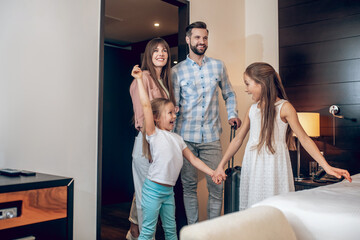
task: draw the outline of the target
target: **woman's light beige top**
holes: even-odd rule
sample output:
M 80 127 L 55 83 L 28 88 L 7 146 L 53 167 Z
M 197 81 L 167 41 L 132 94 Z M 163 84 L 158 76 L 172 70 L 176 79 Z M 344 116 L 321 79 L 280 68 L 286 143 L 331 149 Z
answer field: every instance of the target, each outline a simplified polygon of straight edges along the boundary
M 132 99 L 134 114 L 134 120 L 135 128 L 140 131 L 143 125 L 144 120 L 144 116 L 140 100 L 137 81 L 134 79 L 130 87 L 130 94 Z M 143 83 L 146 91 L 147 91 L 150 101 L 157 98 L 168 98 L 166 94 L 158 88 L 156 84 L 155 85 L 155 80 L 150 76 L 150 72 L 144 69 L 143 74 Z

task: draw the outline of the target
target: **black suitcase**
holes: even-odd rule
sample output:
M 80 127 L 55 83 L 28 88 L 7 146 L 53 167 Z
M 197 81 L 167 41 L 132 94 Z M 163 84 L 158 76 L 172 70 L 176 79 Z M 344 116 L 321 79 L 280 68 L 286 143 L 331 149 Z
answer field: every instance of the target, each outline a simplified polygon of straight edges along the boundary
M 231 160 L 231 166 L 229 160 L 228 164 L 228 168 L 224 171 L 227 176 L 227 177 L 225 181 L 224 192 L 224 214 L 230 213 L 234 212 L 239 211 L 240 184 L 241 168 L 240 166 L 235 166 L 234 168 L 234 155 Z M 231 127 L 230 142 L 232 141 L 232 140 L 235 136 L 235 131 L 236 131 L 234 127 Z

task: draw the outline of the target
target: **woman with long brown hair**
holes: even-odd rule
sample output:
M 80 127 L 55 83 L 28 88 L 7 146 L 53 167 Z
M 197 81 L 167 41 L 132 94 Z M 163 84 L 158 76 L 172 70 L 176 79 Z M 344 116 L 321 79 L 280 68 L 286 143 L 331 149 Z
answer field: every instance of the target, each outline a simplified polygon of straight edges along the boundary
M 147 144 L 143 144 L 143 141 L 147 141 L 143 138 L 144 128 L 144 113 L 140 101 L 137 81 L 135 78 L 130 87 L 130 94 L 133 102 L 134 118 L 134 124 L 136 129 L 138 130 L 138 134 L 135 140 L 132 155 L 133 160 L 132 163 L 133 176 L 135 191 L 135 197 L 129 219 L 132 223 L 131 230 L 128 234 L 127 239 L 132 239 L 137 238 L 140 230 L 141 230 L 143 217 L 142 218 L 141 199 L 142 189 L 151 161 L 148 155 Z M 174 97 L 171 79 L 171 68 L 170 49 L 166 41 L 161 38 L 154 38 L 147 43 L 142 62 L 141 69 L 143 72 L 143 84 L 151 102 L 152 99 L 163 98 L 170 99 L 174 104 Z M 137 224 L 140 229 L 135 229 Z M 131 233 L 134 236 L 130 236 Z

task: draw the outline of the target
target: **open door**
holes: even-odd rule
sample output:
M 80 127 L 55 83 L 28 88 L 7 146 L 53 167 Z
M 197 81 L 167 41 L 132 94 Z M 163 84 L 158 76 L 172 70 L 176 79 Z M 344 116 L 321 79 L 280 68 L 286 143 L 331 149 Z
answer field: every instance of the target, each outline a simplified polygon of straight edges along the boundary
M 142 51 L 149 39 L 137 43 L 126 47 L 107 42 L 104 28 L 105 22 L 109 20 L 106 16 L 106 0 L 102 0 L 101 17 L 100 61 L 99 110 L 98 155 L 97 208 L 97 239 L 101 239 L 101 232 L 102 212 L 104 205 L 119 204 L 125 203 L 126 206 L 129 206 L 134 191 L 133 186 L 131 164 L 131 156 L 133 144 L 136 132 L 131 121 L 133 113 L 131 99 L 129 93 L 129 87 L 132 80 L 130 72 L 134 64 L 139 64 Z M 189 2 L 182 0 L 162 0 L 178 8 L 178 34 L 169 36 L 161 36 L 169 43 L 170 47 L 177 47 L 177 61 L 181 61 L 185 59 L 187 54 L 187 48 L 185 40 L 185 29 L 189 22 Z M 182 190 L 181 181 L 179 180 L 174 189 L 176 198 L 176 217 L 178 230 L 186 224 L 186 219 L 182 196 Z M 117 221 L 117 216 L 113 220 L 115 228 L 123 228 L 127 231 L 129 223 L 127 219 L 129 211 L 125 210 L 126 221 L 121 220 Z M 143 9 L 145 15 L 150 10 Z

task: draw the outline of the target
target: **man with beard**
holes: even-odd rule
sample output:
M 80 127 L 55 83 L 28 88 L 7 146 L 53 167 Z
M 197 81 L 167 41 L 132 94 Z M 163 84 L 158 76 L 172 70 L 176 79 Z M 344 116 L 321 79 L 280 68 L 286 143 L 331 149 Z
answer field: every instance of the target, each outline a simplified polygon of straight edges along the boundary
M 190 150 L 200 159 L 212 169 L 216 169 L 222 157 L 222 153 L 220 141 L 221 127 L 219 112 L 218 90 L 221 89 L 222 96 L 225 101 L 228 115 L 228 122 L 232 127 L 235 123 L 237 128 L 242 123 L 237 114 L 237 110 L 236 97 L 229 80 L 224 63 L 222 61 L 205 56 L 208 45 L 208 31 L 205 22 L 195 22 L 186 27 L 186 41 L 189 47 L 189 54 L 186 59 L 172 68 L 172 78 L 176 103 L 179 108 L 177 119 L 175 127 L 175 132 L 182 136 Z M 184 160 L 181 176 L 183 186 L 184 198 L 184 202 L 188 224 L 192 224 L 198 222 L 198 210 L 197 187 L 198 180 L 197 171 L 191 164 Z M 209 176 L 206 177 L 209 194 L 207 208 L 208 219 L 211 219 L 221 215 L 223 186 L 214 184 Z

